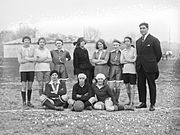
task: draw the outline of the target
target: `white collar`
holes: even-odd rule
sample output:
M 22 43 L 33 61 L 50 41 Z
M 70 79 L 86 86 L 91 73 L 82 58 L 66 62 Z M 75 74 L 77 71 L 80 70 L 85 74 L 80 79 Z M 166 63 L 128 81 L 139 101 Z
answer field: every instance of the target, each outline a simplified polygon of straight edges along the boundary
M 128 48 L 123 49 L 126 51 L 132 49 L 133 47 L 131 45 L 131 47 L 127 49 Z
M 86 84 L 82 85 L 79 84 L 79 86 L 83 88 L 85 85 Z
M 56 83 L 56 84 L 60 84 L 60 80 L 58 79 Z M 52 80 L 48 83 L 50 84 L 53 84 L 54 82 Z
M 110 51 L 112 52 L 116 52 L 115 48 L 114 50 Z M 119 52 L 121 52 L 120 48 L 118 51 Z
M 144 41 L 146 39 L 149 34 L 148 32 L 144 37 Z
M 66 51 L 62 48 L 60 51 L 57 49 L 58 52 L 62 51 L 62 52 Z
M 51 86 L 53 91 L 50 93 L 54 93 L 57 94 L 59 89 L 60 84 L 59 86 L 60 82 L 58 78 L 58 81 L 55 83 L 59 85 L 56 85 L 56 88 L 53 84 L 53 83 L 52 79 L 49 83 Z
M 103 49 L 101 52 L 104 52 L 107 51 Z M 96 50 L 96 53 L 100 52 L 99 50 Z
M 100 86 L 97 84 L 96 85 L 100 90 L 103 86 L 104 88 L 104 85 Z
M 31 48 L 31 46 L 27 47 L 22 46 L 22 49 L 25 50 L 30 50 Z

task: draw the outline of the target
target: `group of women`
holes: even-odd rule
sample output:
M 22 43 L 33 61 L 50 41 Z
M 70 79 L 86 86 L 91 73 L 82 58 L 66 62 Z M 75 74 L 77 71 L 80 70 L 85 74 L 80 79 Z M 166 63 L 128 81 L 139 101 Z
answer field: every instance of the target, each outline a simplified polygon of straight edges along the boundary
M 21 94 L 22 96 L 23 106 L 35 107 L 31 102 L 32 84 L 33 83 L 35 74 L 39 85 L 39 95 L 43 106 L 45 106 L 48 108 L 58 110 L 64 110 L 67 106 L 73 110 L 73 106 L 76 101 L 80 100 L 84 103 L 85 109 L 91 110 L 92 109 L 105 109 L 111 111 L 126 109 L 133 109 L 134 93 L 134 89 L 136 82 L 135 62 L 136 58 L 136 50 L 131 46 L 132 40 L 130 37 L 125 37 L 124 41 L 126 48 L 120 51 L 120 47 L 122 43 L 118 40 L 114 40 L 112 43 L 114 50 L 108 51 L 105 41 L 101 39 L 96 42 L 96 50 L 93 54 L 92 59 L 89 58 L 89 54 L 87 49 L 85 48 L 86 42 L 83 37 L 78 38 L 77 42 L 72 43 L 76 46 L 73 53 L 73 57 L 74 75 L 77 76 L 77 83 L 73 85 L 72 92 L 72 98 L 69 98 L 69 95 L 67 93 L 66 85 L 65 81 L 68 76 L 67 70 L 65 64 L 66 60 L 71 60 L 71 57 L 68 51 L 63 48 L 63 42 L 60 38 L 55 40 L 56 50 L 49 51 L 45 46 L 46 42 L 45 38 L 39 38 L 37 44 L 38 42 L 38 48 L 34 49 L 34 48 L 30 46 L 31 42 L 31 38 L 27 36 L 22 38 L 23 45 L 18 53 L 18 60 L 20 64 L 19 71 L 20 71 L 22 86 Z M 129 102 L 127 103 L 127 107 L 121 106 L 119 102 L 120 91 L 122 83 L 122 79 L 125 84 L 127 89 L 127 94 L 129 98 Z M 26 92 L 27 94 L 27 102 L 26 99 Z

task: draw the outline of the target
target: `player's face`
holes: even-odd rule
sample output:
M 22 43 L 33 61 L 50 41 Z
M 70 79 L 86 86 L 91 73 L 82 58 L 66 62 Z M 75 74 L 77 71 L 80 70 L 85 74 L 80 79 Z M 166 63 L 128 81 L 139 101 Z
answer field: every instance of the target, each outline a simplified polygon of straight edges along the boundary
M 98 49 L 101 50 L 103 49 L 103 44 L 100 42 L 98 42 Z
M 85 40 L 84 42 L 83 40 L 80 44 L 80 48 L 81 46 L 83 48 L 86 44 Z
M 99 85 L 103 85 L 104 81 L 104 79 L 103 78 L 99 78 L 98 77 L 97 82 Z
M 124 42 L 127 47 L 131 45 L 131 43 L 129 39 L 127 37 L 126 39 L 125 37 Z
M 82 84 L 86 83 L 85 82 L 85 78 L 83 77 L 79 77 L 81 78 L 77 78 L 79 79 L 79 83 Z
M 113 42 L 113 46 L 115 50 L 118 50 L 120 45 L 119 43 L 115 42 Z
M 44 48 L 44 47 L 46 44 L 44 40 L 42 38 L 39 42 L 39 46 L 40 48 Z
M 63 43 L 60 41 L 56 41 L 55 46 L 56 44 L 57 49 L 62 49 Z
M 140 32 L 142 35 L 146 35 L 148 32 L 148 28 L 144 25 L 143 25 L 138 28 L 140 28 Z
M 57 81 L 58 77 L 59 76 L 55 73 L 54 72 L 51 76 L 51 80 L 53 81 Z
M 30 40 L 28 39 L 24 39 L 24 40 L 23 44 L 27 46 L 31 45 L 30 44 Z

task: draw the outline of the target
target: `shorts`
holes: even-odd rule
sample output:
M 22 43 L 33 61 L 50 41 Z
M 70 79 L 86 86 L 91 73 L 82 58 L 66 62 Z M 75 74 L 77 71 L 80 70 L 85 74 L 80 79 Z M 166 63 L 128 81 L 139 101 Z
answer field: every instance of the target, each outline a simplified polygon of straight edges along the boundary
M 125 84 L 130 83 L 131 85 L 135 85 L 136 83 L 136 74 L 125 73 L 124 75 L 123 73 L 123 79 Z
M 68 78 L 68 76 L 66 68 L 64 64 L 60 64 L 62 65 L 56 65 L 54 66 L 54 70 L 58 71 L 59 74 L 59 78 Z
M 20 72 L 21 80 L 21 82 L 28 82 L 26 81 L 30 82 L 33 82 L 34 80 L 34 71 L 31 71 L 27 72 Z
M 109 79 L 110 80 L 122 80 L 122 75 L 121 77 L 122 71 L 122 70 L 120 66 L 110 66 Z
M 41 81 L 46 82 L 50 81 L 50 71 L 40 71 L 36 72 L 36 77 L 37 81 Z

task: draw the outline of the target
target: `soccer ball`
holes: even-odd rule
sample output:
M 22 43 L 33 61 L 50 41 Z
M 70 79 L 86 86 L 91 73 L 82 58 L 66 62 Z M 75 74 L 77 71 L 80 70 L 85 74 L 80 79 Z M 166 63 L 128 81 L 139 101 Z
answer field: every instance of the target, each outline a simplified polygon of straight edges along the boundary
M 79 112 L 83 111 L 84 107 L 84 103 L 82 101 L 78 100 L 76 101 L 75 102 L 73 106 L 74 110 L 75 111 Z

